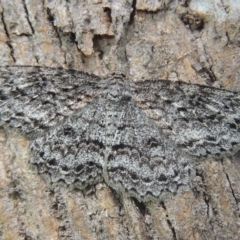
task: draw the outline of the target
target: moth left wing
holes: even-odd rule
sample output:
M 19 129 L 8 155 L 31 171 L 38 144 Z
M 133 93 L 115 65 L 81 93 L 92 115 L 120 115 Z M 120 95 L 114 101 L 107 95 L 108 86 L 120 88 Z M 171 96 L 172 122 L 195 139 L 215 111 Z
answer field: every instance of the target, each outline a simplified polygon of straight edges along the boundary
M 90 104 L 75 113 L 64 121 L 52 128 L 46 133 L 33 141 L 30 146 L 31 150 L 30 162 L 36 165 L 40 174 L 44 177 L 46 181 L 52 184 L 55 184 L 62 181 L 68 185 L 82 189 L 103 181 L 102 173 L 104 162 L 105 140 L 105 120 L 104 101 L 101 99 L 96 99 Z
M 0 125 L 6 124 L 12 128 L 16 129 L 30 138 L 36 135 L 41 134 L 46 130 L 55 125 L 66 117 L 70 115 L 75 111 L 83 107 L 99 95 L 100 88 L 98 83 L 100 78 L 89 74 L 72 70 L 68 70 L 56 68 L 21 66 L 8 66 L 4 67 L 0 67 Z

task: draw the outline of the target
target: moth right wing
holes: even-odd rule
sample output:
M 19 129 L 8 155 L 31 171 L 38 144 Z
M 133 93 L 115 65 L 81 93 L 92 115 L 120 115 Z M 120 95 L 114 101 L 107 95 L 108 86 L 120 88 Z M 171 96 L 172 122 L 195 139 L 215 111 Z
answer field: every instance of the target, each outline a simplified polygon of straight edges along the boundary
M 7 66 L 3 67 L 0 67 L 0 126 L 5 124 L 30 138 L 32 138 L 39 134 L 41 134 L 64 119 L 65 117 L 70 115 L 75 111 L 83 107 L 99 95 L 101 87 L 99 85 L 100 78 L 86 73 L 76 71 L 57 68 L 22 66 Z
M 157 81 L 146 81 L 134 83 L 132 89 L 133 98 L 139 108 L 143 110 L 149 118 L 153 120 L 175 144 L 178 148 L 199 159 L 214 158 L 220 158 L 226 156 L 232 155 L 240 149 L 240 97 L 239 93 L 210 87 L 180 82 L 173 82 L 165 80 Z
M 144 114 L 133 102 L 129 101 L 121 115 L 123 121 L 114 122 L 117 130 L 114 137 L 111 142 L 111 150 L 106 157 L 107 161 L 106 168 L 104 175 L 105 181 L 113 188 L 117 191 L 123 192 L 131 196 L 135 197 L 140 201 L 146 202 L 155 199 L 162 199 L 169 194 L 175 194 L 179 191 L 189 186 L 191 180 L 195 173 L 195 167 L 194 162 L 187 156 L 176 148 L 172 142 L 168 140 L 166 135 L 157 127 L 155 123 Z

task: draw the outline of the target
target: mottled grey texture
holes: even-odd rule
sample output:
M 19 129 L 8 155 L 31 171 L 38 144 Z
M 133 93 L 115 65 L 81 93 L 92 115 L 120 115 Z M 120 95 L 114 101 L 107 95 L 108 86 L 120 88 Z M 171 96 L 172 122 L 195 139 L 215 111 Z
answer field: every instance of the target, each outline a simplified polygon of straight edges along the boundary
M 147 116 L 155 122 L 172 141 L 176 144 L 178 148 L 199 159 L 216 158 L 233 155 L 240 147 L 240 93 L 199 85 L 189 84 L 180 82 L 160 81 L 147 81 L 136 83 L 132 90 L 133 99 L 140 108 L 144 111 Z
M 98 83 L 100 79 L 99 77 L 89 75 L 85 73 L 81 73 L 74 70 L 54 69 L 49 68 L 16 66 L 0 67 L 0 79 L 1 121 L 8 123 L 9 126 L 17 129 L 29 138 L 35 137 L 33 135 L 41 134 L 61 121 L 66 117 L 70 115 L 76 110 L 81 108 L 94 99 L 99 94 Z
M 142 201 L 146 201 L 156 198 L 161 198 L 169 193 L 176 194 L 178 189 L 187 186 L 195 172 L 194 162 L 198 159 L 217 158 L 235 153 L 239 149 L 240 141 L 239 125 L 240 117 L 240 106 L 239 94 L 234 92 L 178 82 L 160 81 L 145 81 L 133 83 L 118 74 L 106 79 L 71 70 L 55 69 L 39 67 L 28 67 L 0 67 L 0 121 L 3 126 L 7 125 L 20 131 L 33 141 L 31 145 L 32 152 L 30 162 L 37 165 L 40 173 L 44 176 L 48 176 L 51 183 L 62 181 L 69 185 L 81 188 L 104 181 L 117 191 L 126 193 Z

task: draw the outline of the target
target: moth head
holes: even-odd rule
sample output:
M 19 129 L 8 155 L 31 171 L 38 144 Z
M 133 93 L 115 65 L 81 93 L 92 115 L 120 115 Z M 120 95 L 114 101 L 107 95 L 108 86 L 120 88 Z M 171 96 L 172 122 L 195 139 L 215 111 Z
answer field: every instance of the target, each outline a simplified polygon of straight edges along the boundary
M 106 99 L 117 102 L 122 101 L 127 101 L 131 100 L 131 93 L 130 88 L 128 82 L 123 74 L 114 74 L 114 75 L 107 79 L 106 84 L 104 88 L 104 93 Z

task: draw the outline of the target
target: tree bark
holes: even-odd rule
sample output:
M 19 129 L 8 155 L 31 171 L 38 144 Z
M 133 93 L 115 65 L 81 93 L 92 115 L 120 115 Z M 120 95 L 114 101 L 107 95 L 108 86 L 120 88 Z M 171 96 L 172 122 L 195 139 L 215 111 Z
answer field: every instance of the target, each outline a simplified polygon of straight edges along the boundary
M 185 0 L 181 1 L 172 0 L 119 0 L 115 1 L 101 0 L 76 0 L 72 1 L 64 0 L 0 0 L 0 65 L 36 65 L 54 67 L 72 68 L 103 76 L 107 76 L 116 71 L 120 71 L 132 79 L 168 79 L 219 87 L 234 91 L 240 91 L 240 57 L 239 52 L 240 40 L 240 4 L 235 1 L 216 0 L 210 1 Z M 59 239 L 162 239 L 166 240 L 207 239 L 236 240 L 240 239 L 240 213 L 239 209 L 240 193 L 240 164 L 238 155 L 217 161 L 205 161 L 197 163 L 197 173 L 190 189 L 165 200 L 143 204 L 133 199 L 120 196 L 103 183 L 84 191 L 70 190 L 60 186 L 54 189 L 47 185 L 38 174 L 36 169 L 28 163 L 29 154 L 28 141 L 18 134 L 1 130 L 0 137 L 0 240 Z

